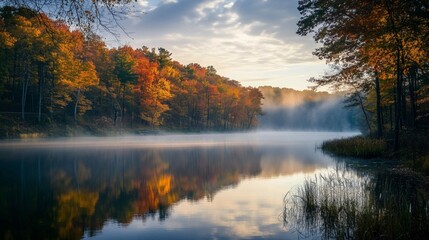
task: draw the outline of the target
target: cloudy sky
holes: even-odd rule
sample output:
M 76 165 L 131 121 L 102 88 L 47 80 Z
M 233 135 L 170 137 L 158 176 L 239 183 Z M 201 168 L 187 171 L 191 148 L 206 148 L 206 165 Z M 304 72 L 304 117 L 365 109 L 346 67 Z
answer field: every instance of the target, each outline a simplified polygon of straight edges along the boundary
M 311 77 L 321 76 L 327 68 L 324 62 L 319 60 L 311 54 L 316 45 L 311 37 L 301 37 L 295 33 L 297 28 L 296 24 L 299 18 L 297 7 L 298 0 L 139 0 L 132 9 L 134 13 L 121 23 L 131 37 L 121 36 L 119 44 L 128 44 L 134 47 L 162 47 L 173 53 L 172 57 L 183 64 L 198 63 L 203 66 L 213 65 L 220 75 L 239 81 L 245 86 L 262 86 L 267 85 L 300 89 L 306 89 L 309 84 L 306 80 Z M 119 43 L 114 41 L 108 41 L 110 46 L 115 47 Z

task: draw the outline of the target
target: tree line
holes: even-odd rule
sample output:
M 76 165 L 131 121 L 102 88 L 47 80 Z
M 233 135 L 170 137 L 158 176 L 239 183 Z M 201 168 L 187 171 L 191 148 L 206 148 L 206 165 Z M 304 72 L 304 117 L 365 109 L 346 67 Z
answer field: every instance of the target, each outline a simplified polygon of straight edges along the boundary
M 428 128 L 429 122 L 429 2 L 425 0 L 352 0 L 348 1 L 336 0 L 300 0 L 298 8 L 301 14 L 301 18 L 298 23 L 298 34 L 303 35 L 313 34 L 315 40 L 322 44 L 313 54 L 333 65 L 332 71 L 323 77 L 310 79 L 318 86 L 325 86 L 329 85 L 335 88 L 350 91 L 348 105 L 360 107 L 365 116 L 369 133 L 381 137 L 391 132 L 395 150 L 399 149 L 399 137 L 402 130 L 421 128 Z
M 63 21 L 50 19 L 46 15 L 27 8 L 3 7 L 0 11 L 0 113 L 3 117 L 18 116 L 22 120 L 36 124 L 66 123 L 71 124 L 129 128 L 144 127 L 178 129 L 219 130 L 248 129 L 257 125 L 257 117 L 261 112 L 261 100 L 263 96 L 257 88 L 243 87 L 237 82 L 217 74 L 214 66 L 203 67 L 195 63 L 184 65 L 172 59 L 169 51 L 163 48 L 151 49 L 147 47 L 135 48 L 124 46 L 109 49 L 99 35 L 85 34 L 78 30 L 73 30 Z

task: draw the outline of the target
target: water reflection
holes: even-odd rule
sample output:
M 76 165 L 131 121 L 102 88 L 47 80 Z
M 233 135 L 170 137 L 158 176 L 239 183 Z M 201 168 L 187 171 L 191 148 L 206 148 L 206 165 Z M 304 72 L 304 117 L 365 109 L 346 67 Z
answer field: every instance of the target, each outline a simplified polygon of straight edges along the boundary
M 42 239 L 79 239 L 83 237 L 121 238 L 139 228 L 136 238 L 141 238 L 142 231 L 153 238 L 188 238 L 190 232 L 206 239 L 207 235 L 223 238 L 249 238 L 265 236 L 273 237 L 288 236 L 277 217 L 281 209 L 281 198 L 275 196 L 284 194 L 284 182 L 288 183 L 287 187 L 302 181 L 303 173 L 309 173 L 332 166 L 332 159 L 314 150 L 315 144 L 328 137 L 338 136 L 338 134 L 316 133 L 299 134 L 265 133 L 266 134 L 216 135 L 212 138 L 207 135 L 190 136 L 175 139 L 163 136 L 147 139 L 133 138 L 122 141 L 115 139 L 95 141 L 91 138 L 80 141 L 63 140 L 55 142 L 4 143 L 0 147 L 0 237 L 4 239 L 31 239 L 35 237 Z M 161 223 L 169 219 L 168 225 Z

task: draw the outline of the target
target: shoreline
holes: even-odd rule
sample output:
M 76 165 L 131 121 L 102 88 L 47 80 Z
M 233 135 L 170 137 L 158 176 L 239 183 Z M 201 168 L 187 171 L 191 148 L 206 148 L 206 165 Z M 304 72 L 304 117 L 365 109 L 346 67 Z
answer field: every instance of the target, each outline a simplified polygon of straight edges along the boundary
M 429 177 L 429 134 L 425 131 L 411 131 L 403 134 L 400 143 L 400 149 L 396 152 L 393 151 L 392 145 L 388 138 L 382 138 L 378 139 L 367 136 L 359 136 L 330 140 L 323 142 L 320 150 L 338 157 L 355 158 L 364 161 L 372 161 L 375 159 L 383 159 L 391 161 L 398 161 L 400 165 L 424 176 Z

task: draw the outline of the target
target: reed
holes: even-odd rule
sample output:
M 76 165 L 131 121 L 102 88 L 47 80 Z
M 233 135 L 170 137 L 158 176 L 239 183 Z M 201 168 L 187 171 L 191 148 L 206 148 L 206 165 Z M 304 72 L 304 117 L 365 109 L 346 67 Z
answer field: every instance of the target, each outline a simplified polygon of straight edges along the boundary
M 348 178 L 337 174 L 318 175 L 313 179 L 307 179 L 301 187 L 287 195 L 284 206 L 283 217 L 285 224 L 294 229 L 303 237 L 330 239 L 422 239 L 429 235 L 429 217 L 428 198 L 421 194 L 419 192 L 412 182 L 392 174 L 378 174 L 373 179 L 354 176 Z
M 352 138 L 330 140 L 323 142 L 322 146 L 322 150 L 332 153 L 339 156 L 351 157 L 364 158 L 374 158 L 383 157 L 387 155 L 388 149 L 386 141 L 382 139 L 369 138 L 361 136 L 351 137 Z

